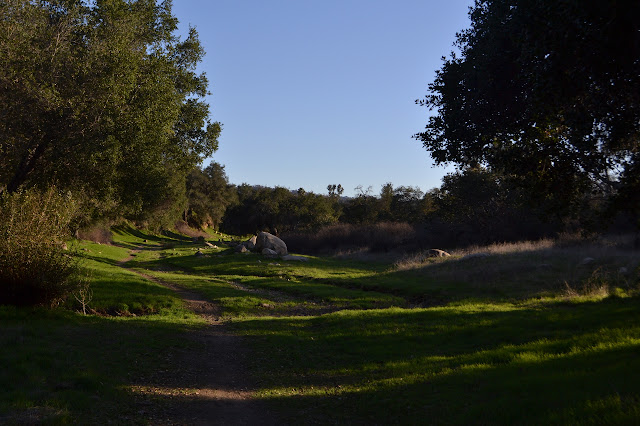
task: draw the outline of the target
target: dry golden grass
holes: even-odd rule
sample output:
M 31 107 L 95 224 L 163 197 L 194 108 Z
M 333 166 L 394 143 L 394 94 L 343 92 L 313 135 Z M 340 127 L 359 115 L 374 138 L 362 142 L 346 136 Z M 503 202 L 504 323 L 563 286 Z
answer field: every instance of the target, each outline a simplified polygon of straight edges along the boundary
M 450 257 L 428 257 L 428 251 L 411 255 L 396 262 L 395 266 L 398 271 L 409 271 L 428 276 L 433 280 L 447 284 L 458 284 L 477 289 L 483 293 L 491 291 L 515 298 L 547 296 L 574 297 L 578 296 L 605 297 L 611 294 L 637 292 L 640 288 L 640 251 L 630 249 L 631 236 L 584 241 L 564 239 L 495 244 L 483 247 L 476 246 L 452 251 Z

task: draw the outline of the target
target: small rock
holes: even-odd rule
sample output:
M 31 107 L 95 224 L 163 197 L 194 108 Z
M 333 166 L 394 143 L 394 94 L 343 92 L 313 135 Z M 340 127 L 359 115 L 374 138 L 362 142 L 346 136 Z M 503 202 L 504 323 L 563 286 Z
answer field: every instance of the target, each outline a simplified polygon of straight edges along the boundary
M 204 244 L 209 247 L 213 248 L 216 247 L 212 244 L 208 242 L 205 242 Z
M 244 242 L 245 246 L 250 250 L 254 250 L 256 248 L 256 244 L 257 238 L 258 237 L 254 236 L 248 240 Z
M 581 261 L 580 265 L 587 265 L 592 263 L 596 260 L 594 258 L 590 257 L 586 257 Z
M 288 255 L 284 255 L 286 256 L 282 256 L 281 259 L 287 261 L 296 261 L 307 262 L 310 260 L 307 258 L 302 256 Z
M 624 275 L 628 274 L 628 269 L 625 267 L 621 267 L 618 271 L 619 274 Z
M 203 254 L 199 249 L 198 251 L 196 251 L 195 255 L 196 257 L 200 257 L 204 256 L 204 252 Z
M 430 257 L 447 257 L 451 255 L 445 251 L 438 249 L 430 249 L 428 252 Z
M 279 255 L 278 254 L 277 252 L 273 250 L 268 248 L 264 248 L 261 253 L 262 253 L 262 255 L 271 257 Z

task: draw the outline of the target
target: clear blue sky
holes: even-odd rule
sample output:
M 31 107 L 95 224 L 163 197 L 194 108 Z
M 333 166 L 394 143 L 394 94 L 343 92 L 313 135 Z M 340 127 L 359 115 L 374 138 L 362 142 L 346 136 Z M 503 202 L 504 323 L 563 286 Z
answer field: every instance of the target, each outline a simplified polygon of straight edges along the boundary
M 190 24 L 196 28 L 207 53 L 200 68 L 210 79 L 212 119 L 224 124 L 219 149 L 212 158 L 225 166 L 231 183 L 247 183 L 326 193 L 327 184 L 342 184 L 346 195 L 353 195 L 355 186 L 370 187 L 376 195 L 384 183 L 391 182 L 396 186 L 418 186 L 424 191 L 439 186 L 441 177 L 450 170 L 434 166 L 428 154 L 412 135 L 423 130 L 429 115 L 429 109 L 415 105 L 414 101 L 427 93 L 427 87 L 442 64 L 441 57 L 451 53 L 456 32 L 469 27 L 468 10 L 473 0 L 270 0 L 174 0 L 173 12 L 180 22 L 180 31 L 185 33 Z

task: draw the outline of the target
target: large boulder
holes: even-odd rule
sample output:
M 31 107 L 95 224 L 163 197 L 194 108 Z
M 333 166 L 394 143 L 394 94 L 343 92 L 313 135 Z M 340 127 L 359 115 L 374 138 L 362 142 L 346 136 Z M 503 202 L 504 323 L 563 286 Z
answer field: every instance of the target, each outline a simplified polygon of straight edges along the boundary
M 269 249 L 275 251 L 278 255 L 283 256 L 288 255 L 288 250 L 286 244 L 279 238 L 269 233 L 265 232 L 260 232 L 256 238 L 255 249 L 257 251 L 262 252 L 263 249 Z

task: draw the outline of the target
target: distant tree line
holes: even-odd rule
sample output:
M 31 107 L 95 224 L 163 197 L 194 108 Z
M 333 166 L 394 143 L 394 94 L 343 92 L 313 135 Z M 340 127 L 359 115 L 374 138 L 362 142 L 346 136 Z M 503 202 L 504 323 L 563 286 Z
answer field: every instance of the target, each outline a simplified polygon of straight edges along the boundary
M 344 197 L 341 184 L 329 184 L 326 195 L 298 190 L 229 184 L 223 166 L 214 162 L 203 168 L 202 161 L 216 151 L 222 124 L 210 120 L 207 77 L 195 71 L 204 54 L 195 29 L 180 40 L 170 1 L 142 0 L 7 0 L 0 3 L 0 193 L 12 194 L 31 188 L 43 191 L 55 185 L 59 192 L 72 195 L 80 213 L 75 226 L 124 218 L 151 228 L 171 227 L 178 219 L 197 227 L 208 227 L 242 235 L 266 229 L 276 233 L 311 232 L 336 224 L 362 226 L 380 223 L 409 223 L 463 242 L 473 233 L 481 241 L 543 236 L 579 225 L 584 229 L 604 228 L 604 221 L 626 211 L 636 221 L 640 213 L 640 144 L 640 6 L 639 2 L 477 0 L 470 12 L 471 26 L 457 35 L 458 54 L 446 59 L 421 103 L 435 111 L 424 131 L 416 136 L 438 164 L 455 164 L 459 171 L 445 176 L 441 187 L 424 193 L 415 187 L 384 184 L 377 193 L 359 186 L 354 197 Z
M 328 226 L 341 224 L 364 227 L 384 223 L 402 223 L 411 225 L 422 234 L 429 234 L 454 245 L 541 238 L 569 229 L 573 224 L 570 217 L 547 215 L 544 206 L 533 208 L 524 189 L 496 174 L 482 168 L 476 168 L 449 174 L 443 178 L 442 185 L 425 193 L 415 187 L 395 186 L 391 183 L 384 184 L 376 195 L 371 188 L 356 187 L 356 196 L 345 197 L 341 185 L 328 185 L 326 194 L 316 194 L 300 188 L 296 190 L 280 187 L 274 188 L 244 184 L 238 186 L 230 184 L 222 166 L 214 162 L 203 170 L 196 169 L 187 177 L 188 207 L 182 216 L 192 227 L 212 228 L 233 234 L 244 235 L 264 231 L 285 235 L 313 234 Z

